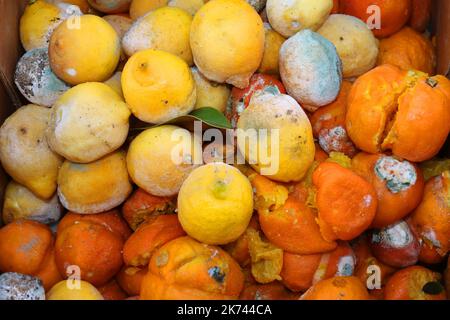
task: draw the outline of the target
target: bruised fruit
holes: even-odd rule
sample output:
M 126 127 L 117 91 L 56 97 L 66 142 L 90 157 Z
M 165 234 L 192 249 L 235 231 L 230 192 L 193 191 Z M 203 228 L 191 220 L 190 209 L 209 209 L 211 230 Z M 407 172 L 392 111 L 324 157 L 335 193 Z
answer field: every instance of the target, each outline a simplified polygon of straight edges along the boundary
M 52 108 L 46 135 L 49 144 L 52 150 L 63 156 L 68 160 L 79 163 L 88 163 L 97 160 L 121 147 L 128 135 L 130 111 L 120 96 L 115 93 L 113 89 L 102 83 L 84 83 L 70 89 L 58 99 Z
M 133 296 L 137 296 L 140 294 L 141 284 L 145 275 L 146 275 L 148 271 L 148 267 L 140 269 L 141 268 L 128 267 L 124 266 L 121 270 L 116 276 L 116 280 L 120 286 L 128 295 Z
M 307 29 L 314 31 L 318 29 L 325 21 L 328 17 L 333 7 L 333 0 L 268 0 L 266 7 L 267 15 L 270 23 L 276 31 L 286 37 L 289 37 L 302 30 Z
M 206 3 L 196 14 L 192 24 L 190 39 L 195 64 L 203 75 L 213 81 L 221 83 L 225 82 L 244 89 L 249 83 L 250 76 L 258 69 L 263 57 L 264 47 L 264 29 L 262 20 L 255 10 L 243 0 L 217 0 Z
M 295 187 L 293 192 L 289 194 L 288 189 L 284 186 L 276 183 L 265 177 L 253 173 L 248 176 L 255 191 L 255 209 L 257 210 L 262 230 L 271 243 L 276 245 L 285 251 L 301 255 L 320 253 L 330 251 L 336 248 L 336 242 L 323 239 L 316 221 L 316 214 L 312 208 L 307 204 L 309 195 L 309 191 L 302 183 Z
M 66 91 L 70 88 L 70 87 L 58 78 L 56 76 L 51 70 L 49 60 L 47 48 L 37 48 L 29 51 L 23 55 L 17 64 L 14 77 L 15 83 L 18 88 L 28 101 L 41 106 L 51 107 L 58 98 Z
M 346 119 L 347 105 L 347 98 L 352 87 L 352 83 L 348 81 L 343 81 L 338 98 L 334 102 L 319 109 L 312 114 L 310 118 L 313 130 L 314 137 L 317 139 L 322 150 L 329 154 L 332 152 L 339 152 L 344 154 L 349 157 L 353 157 L 357 152 L 356 147 L 350 139 L 347 133 L 345 119 Z
M 197 97 L 194 109 L 197 109 L 205 107 L 211 107 L 223 113 L 225 112 L 227 107 L 228 101 L 230 94 L 230 90 L 227 86 L 223 84 L 219 84 L 209 80 L 200 73 L 196 67 L 192 67 L 191 69 L 194 80 L 196 84 Z
M 170 7 L 163 7 L 150 12 L 141 19 L 135 22 L 127 32 L 123 38 L 122 44 L 126 54 L 131 56 L 139 51 L 150 49 L 160 50 L 174 54 L 185 61 L 189 65 L 193 65 L 193 59 L 190 44 L 190 33 L 192 18 L 188 13 L 181 9 Z
M 394 155 L 410 161 L 421 162 L 429 159 L 436 155 L 444 144 L 450 130 L 450 116 L 449 99 L 445 92 L 442 88 L 450 81 L 444 77 L 429 77 L 425 74 L 414 71 L 404 71 L 392 65 L 384 65 L 375 68 L 362 76 L 355 82 L 349 95 L 346 122 L 347 131 L 350 137 L 357 147 L 369 153 L 377 153 L 390 150 Z
M 191 72 L 188 65 L 180 58 L 172 54 L 163 51 L 150 49 L 138 52 L 129 59 L 124 68 L 122 75 L 122 87 L 125 99 L 133 114 L 139 119 L 145 122 L 152 123 L 162 123 L 187 114 L 193 110 L 196 100 L 196 86 Z
M 380 43 L 380 52 L 377 63 L 378 65 L 389 64 L 394 65 L 406 70 L 414 69 L 430 74 L 434 74 L 436 63 L 436 58 L 435 49 L 431 41 L 426 36 L 419 33 L 408 27 L 404 27 L 403 29 L 389 37 L 381 40 Z
M 5 121 L 0 129 L 0 159 L 5 170 L 14 180 L 26 187 L 36 195 L 45 199 L 51 198 L 56 189 L 56 181 L 59 167 L 62 162 L 62 158 L 51 150 L 48 145 L 45 136 L 45 131 L 48 125 L 48 119 L 52 110 L 47 108 L 35 105 L 27 105 L 20 108 L 9 117 Z
M 317 188 L 316 203 L 318 210 L 318 221 L 323 237 L 329 241 L 338 239 L 343 240 L 352 240 L 358 236 L 370 226 L 375 216 L 377 207 L 377 196 L 373 187 L 365 180 L 354 172 L 335 163 L 331 162 L 325 162 L 320 164 L 313 174 L 313 184 Z
M 426 184 L 422 201 L 411 216 L 411 224 L 421 240 L 430 246 L 434 247 L 439 254 L 443 257 L 447 254 L 450 249 L 450 171 L 446 170 L 441 174 L 430 179 Z
M 424 188 L 424 180 L 422 172 L 417 165 L 406 160 L 402 160 L 398 158 L 382 154 L 372 155 L 365 153 L 360 153 L 352 159 L 352 169 L 372 184 L 376 191 L 378 200 L 377 213 L 371 225 L 376 228 L 382 228 L 395 223 L 406 216 L 420 204 Z
M 42 199 L 33 194 L 29 189 L 13 181 L 12 181 L 6 186 L 2 215 L 4 224 L 7 224 L 20 219 L 27 219 L 32 220 L 46 224 L 50 224 L 58 221 L 62 214 L 62 207 L 58 200 L 56 193 L 54 196 L 47 200 Z
M 78 220 L 70 224 L 58 232 L 55 244 L 55 256 L 56 262 L 59 272 L 67 278 L 70 274 L 70 266 L 76 266 L 79 268 L 81 280 L 87 281 L 93 285 L 100 286 L 105 284 L 110 281 L 121 268 L 122 264 L 122 250 L 124 242 L 121 236 L 107 228 L 107 226 L 90 220 Z
M 283 268 L 281 273 L 282 281 L 289 289 L 295 292 L 301 291 L 303 292 L 319 281 L 336 276 L 349 276 L 353 275 L 356 261 L 352 250 L 348 244 L 343 243 L 339 243 L 338 247 L 332 251 L 320 254 L 303 255 L 299 255 L 287 252 L 284 252 L 283 264 Z
M 147 266 L 153 253 L 160 247 L 172 240 L 186 235 L 181 226 L 176 215 L 160 215 L 148 220 L 139 226 L 139 227 L 124 244 L 123 253 L 124 262 L 127 266 L 138 267 L 143 267 Z
M 272 28 L 269 23 L 264 23 L 265 35 L 265 45 L 263 58 L 257 72 L 277 75 L 279 72 L 279 52 L 282 45 L 286 39 Z
M 300 103 L 302 107 L 311 112 L 334 101 L 338 95 L 340 90 L 342 79 L 342 64 L 335 47 L 331 42 L 319 34 L 309 30 L 304 30 L 299 32 L 283 43 L 280 52 L 280 74 L 288 93 Z
M 410 19 L 408 23 L 410 27 L 419 32 L 424 32 L 426 29 L 431 18 L 432 10 L 432 0 L 411 0 L 412 5 L 411 10 L 411 15 Z
M 224 251 L 218 247 L 202 244 L 188 237 L 182 237 L 169 242 L 155 252 L 149 264 L 149 271 L 142 282 L 140 296 L 140 300 L 226 300 L 237 299 L 244 286 L 244 276 L 238 264 Z
M 176 206 L 174 200 L 170 197 L 160 197 L 152 195 L 139 188 L 127 199 L 122 208 L 122 213 L 124 218 L 132 229 L 132 230 L 136 230 L 141 223 L 151 218 L 159 215 L 175 213 Z
M 52 32 L 62 23 L 60 22 L 74 15 L 80 15 L 82 14 L 79 8 L 75 6 L 70 7 L 66 4 L 61 4 L 55 5 L 42 0 L 29 1 L 20 20 L 20 38 L 23 46 L 27 51 L 48 46 Z
M 418 240 L 405 221 L 401 221 L 380 230 L 374 230 L 371 235 L 370 244 L 371 242 L 371 249 L 375 257 L 384 263 L 397 268 L 402 268 L 416 264 L 418 262 L 420 250 L 420 245 Z
M 249 105 L 240 115 L 237 126 L 237 143 L 240 151 L 251 166 L 261 174 L 277 181 L 286 182 L 302 180 L 314 159 L 314 152 L 315 148 L 311 125 L 305 113 L 295 100 L 289 96 L 275 92 L 266 91 L 254 96 L 250 101 Z
M 356 77 L 370 70 L 375 66 L 379 52 L 378 47 L 379 43 L 367 26 L 364 22 L 352 16 L 340 14 L 332 14 L 317 32 L 334 44 L 342 62 L 343 72 L 343 77 L 346 78 Z
M 419 266 L 411 266 L 395 273 L 389 280 L 386 285 L 384 292 L 384 296 L 385 300 L 446 300 L 446 295 L 445 289 L 440 282 L 441 275 L 426 268 Z
M 86 82 L 101 82 L 106 80 L 114 73 L 120 58 L 121 49 L 119 37 L 115 31 L 108 22 L 97 16 L 91 15 L 84 15 L 78 18 L 79 27 L 74 27 L 67 21 L 60 24 L 53 33 L 50 40 L 49 49 L 50 64 L 53 71 L 60 79 L 72 85 L 76 85 Z
M 239 118 L 241 114 L 248 106 L 253 95 L 262 91 L 285 94 L 286 92 L 284 86 L 281 81 L 274 76 L 265 74 L 255 73 L 250 79 L 250 83 L 246 88 L 242 89 L 236 87 L 232 87 L 230 99 L 225 113 L 233 128 L 236 128 Z
M 116 207 L 122 203 L 132 191 L 132 187 L 130 183 L 126 166 L 125 153 L 120 150 L 90 164 L 80 164 L 71 162 L 66 160 L 61 167 L 58 178 L 58 195 L 60 200 L 64 207 L 71 211 L 84 214 L 93 214 L 106 211 Z
M 165 125 L 146 130 L 137 136 L 130 145 L 127 156 L 127 162 L 128 170 L 132 180 L 141 188 L 152 195 L 159 196 L 173 196 L 178 193 L 182 184 L 187 177 L 198 165 L 201 156 L 197 159 L 197 153 L 201 151 L 201 143 L 194 138 L 193 134 L 185 129 L 175 126 L 169 125 Z
M 52 232 L 48 226 L 34 221 L 21 219 L 14 221 L 0 229 L 0 272 L 15 272 L 34 276 L 40 279 L 45 289 L 47 290 L 57 282 L 61 280 L 61 276 L 56 268 L 54 256 L 53 244 L 54 242 Z
M 207 244 L 222 245 L 235 241 L 245 232 L 250 221 L 253 211 L 253 194 L 251 185 L 247 178 L 236 168 L 223 163 L 210 163 L 194 170 L 183 183 L 178 196 L 178 217 L 186 233 L 195 239 Z

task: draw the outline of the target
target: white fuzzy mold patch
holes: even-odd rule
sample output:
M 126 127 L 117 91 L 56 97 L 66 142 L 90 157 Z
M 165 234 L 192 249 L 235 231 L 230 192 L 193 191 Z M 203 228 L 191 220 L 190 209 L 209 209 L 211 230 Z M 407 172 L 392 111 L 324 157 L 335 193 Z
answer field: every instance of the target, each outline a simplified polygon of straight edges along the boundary
M 410 162 L 406 161 L 400 161 L 392 157 L 386 156 L 381 158 L 377 161 L 375 165 L 374 170 L 377 176 L 385 181 L 388 189 L 393 193 L 398 193 L 402 191 L 406 190 L 415 184 L 417 180 L 417 174 L 414 166 Z
M 372 235 L 372 240 L 371 238 L 372 243 L 380 244 L 387 247 L 394 248 L 403 248 L 407 246 L 412 242 L 414 238 L 412 233 L 408 225 L 404 220 L 398 223 L 375 232 Z

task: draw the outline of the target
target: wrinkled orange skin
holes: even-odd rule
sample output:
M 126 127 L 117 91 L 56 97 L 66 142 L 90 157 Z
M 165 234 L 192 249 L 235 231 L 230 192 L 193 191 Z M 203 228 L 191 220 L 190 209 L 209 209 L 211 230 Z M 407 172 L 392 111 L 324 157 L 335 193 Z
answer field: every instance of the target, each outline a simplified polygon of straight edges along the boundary
M 372 5 L 377 5 L 381 10 L 381 15 L 380 19 L 381 25 L 381 29 L 373 29 L 372 31 L 376 37 L 383 38 L 391 35 L 398 31 L 406 24 L 410 17 L 411 11 L 411 0 L 344 0 L 340 2 L 340 11 L 345 14 L 354 16 L 366 22 L 375 13 L 367 8 Z
M 28 220 L 17 220 L 7 225 L 0 229 L 0 272 L 16 272 L 24 274 L 33 275 L 38 272 L 43 261 L 53 242 L 51 230 L 47 226 L 40 223 Z
M 262 284 L 252 285 L 245 287 L 240 296 L 239 300 L 297 300 L 299 297 L 299 295 L 291 292 L 284 287 L 280 282 L 274 282 L 267 284 Z
M 377 154 L 373 155 L 362 152 L 355 156 L 352 160 L 352 170 L 361 176 L 373 186 L 377 194 L 378 203 L 376 215 L 372 223 L 372 227 L 377 228 L 382 228 L 390 225 L 402 219 L 418 206 L 422 198 L 425 183 L 423 175 L 419 167 L 415 164 L 412 164 L 416 170 L 417 179 L 415 184 L 406 189 L 396 193 L 391 192 L 387 186 L 385 180 L 378 176 L 374 169 L 377 161 L 383 157 L 383 154 Z
M 122 289 L 130 296 L 138 296 L 140 293 L 142 281 L 144 277 L 148 272 L 147 267 L 141 269 L 132 267 L 128 267 L 124 266 L 121 270 L 116 276 L 116 280 Z
M 411 15 L 410 19 L 408 23 L 410 27 L 421 33 L 425 31 L 431 17 L 432 4 L 432 0 L 412 0 Z
M 36 277 L 40 278 L 43 284 L 45 290 L 48 291 L 57 283 L 63 280 L 63 279 L 57 267 L 55 259 L 55 251 L 53 243 L 52 246 L 46 255 L 38 273 L 35 274 Z
M 156 215 L 173 213 L 175 210 L 175 206 L 172 198 L 166 197 L 160 197 L 152 195 L 139 188 L 130 196 L 124 204 L 122 210 L 123 216 L 133 230 L 136 230 L 141 223 L 145 221 L 146 218 Z
M 55 267 L 54 254 L 53 250 L 54 241 L 52 233 L 49 227 L 43 224 L 29 220 L 16 220 L 0 229 L 0 272 L 15 272 L 39 277 L 42 281 L 45 289 L 48 290 L 62 278 Z
M 450 171 L 444 171 L 441 175 L 431 178 L 426 184 L 422 202 L 420 204 L 412 214 L 410 222 L 414 229 L 418 234 L 421 239 L 427 243 L 436 247 L 436 251 L 443 257 L 447 254 L 450 249 L 450 203 L 449 199 L 450 195 Z M 437 240 L 439 242 L 439 246 L 432 243 Z M 431 234 L 434 239 L 429 239 Z
M 128 297 L 127 295 L 121 288 L 115 280 L 112 280 L 106 284 L 97 288 L 102 295 L 105 300 L 123 300 L 127 298 Z
M 336 247 L 336 243 L 331 240 L 327 241 L 323 238 L 316 222 L 316 217 L 312 210 L 293 196 L 290 195 L 283 207 L 270 213 L 259 213 L 259 220 L 263 231 L 269 241 L 286 251 L 299 254 L 309 254 L 325 252 L 332 250 Z
M 112 210 L 107 212 L 92 215 L 80 214 L 70 212 L 65 215 L 58 224 L 57 232 L 60 233 L 67 227 L 72 225 L 78 221 L 90 221 L 102 225 L 111 231 L 121 236 L 124 241 L 128 239 L 132 232 L 126 223 L 121 216 L 118 210 Z
M 430 40 L 423 35 L 408 27 L 404 27 L 403 29 L 389 37 L 381 40 L 380 43 L 380 53 L 379 53 L 377 65 L 389 64 L 394 65 L 406 70 L 418 70 L 430 74 L 434 74 L 436 62 L 435 48 Z
M 244 232 L 236 241 L 230 244 L 226 245 L 224 249 L 238 262 L 241 267 L 247 267 L 251 262 L 251 258 L 249 250 L 249 241 L 248 237 L 247 232 Z M 260 229 L 258 218 L 255 214 L 250 221 L 248 228 L 251 228 L 259 231 Z
M 301 300 L 370 300 L 369 294 L 365 286 L 357 277 L 350 276 L 348 277 L 335 277 L 320 281 L 316 284 L 311 287 L 301 298 Z
M 338 98 L 332 103 L 319 109 L 313 113 L 310 119 L 313 129 L 314 137 L 319 140 L 321 148 L 328 153 L 333 151 L 343 153 L 352 158 L 357 152 L 356 147 L 347 135 L 345 127 L 346 123 L 346 116 L 348 96 L 352 87 L 352 83 L 344 80 L 342 84 Z M 341 136 L 330 135 L 330 131 L 336 130 L 336 128 L 342 128 L 345 134 Z
M 415 162 L 421 162 L 429 159 L 436 155 L 445 142 L 450 129 L 450 112 L 449 101 L 444 92 L 448 81 L 438 77 L 427 78 L 426 74 L 420 74 L 416 72 L 408 72 L 392 65 L 384 65 L 376 68 L 363 75 L 355 82 L 349 95 L 346 121 L 347 131 L 350 137 L 357 147 L 364 151 L 371 153 L 380 153 L 390 149 L 394 155 Z
M 210 300 L 237 299 L 244 286 L 244 276 L 237 262 L 232 259 L 227 253 L 218 247 L 205 245 L 198 242 L 189 237 L 181 237 L 164 245 L 155 252 L 149 264 L 149 271 L 142 281 L 140 300 Z
M 186 235 L 176 215 L 161 215 L 148 220 L 139 226 L 139 227 L 124 244 L 123 253 L 124 262 L 127 266 L 142 267 L 147 266 L 154 251 L 168 242 L 172 240 Z
M 353 252 L 349 245 L 341 241 L 336 249 L 328 253 L 307 255 L 298 255 L 285 252 L 283 259 L 283 268 L 281 274 L 283 283 L 291 290 L 295 292 L 303 292 L 305 291 L 318 281 L 334 277 L 338 271 L 339 260 L 345 256 L 353 256 Z
M 441 275 L 421 266 L 411 266 L 395 273 L 389 280 L 386 285 L 384 294 L 385 300 L 446 300 L 446 294 L 445 290 L 439 294 L 435 295 L 431 295 L 424 292 L 422 289 L 426 283 L 434 281 L 440 281 Z
M 353 85 L 348 97 L 348 102 L 346 118 L 346 126 L 348 134 L 357 147 L 369 153 L 379 153 L 381 150 L 380 145 L 383 131 L 388 119 L 387 112 L 395 108 L 396 98 L 395 92 L 404 90 L 406 86 L 405 81 L 406 71 L 402 71 L 397 67 L 389 65 L 384 65 L 376 68 L 359 77 Z
M 59 272 L 67 277 L 66 268 L 72 265 L 76 265 L 80 268 L 81 274 L 81 279 L 89 282 L 95 286 L 101 286 L 107 283 L 120 269 L 122 265 L 122 256 L 123 240 L 122 236 L 112 231 L 102 224 L 87 220 L 80 220 L 75 223 L 66 227 L 60 232 L 57 235 L 55 246 L 55 257 Z
M 318 221 L 323 237 L 328 240 L 351 240 L 355 238 L 367 229 L 371 224 L 375 216 L 377 208 L 377 197 L 374 188 L 365 180 L 352 171 L 332 162 L 324 162 L 317 167 L 313 174 L 313 183 L 317 189 L 316 202 L 318 210 Z
M 259 222 L 264 234 L 271 243 L 286 251 L 298 254 L 312 254 L 330 251 L 336 248 L 337 244 L 333 241 L 326 241 L 322 236 L 316 221 L 316 215 L 313 210 L 306 205 L 307 191 L 304 185 L 300 183 L 294 186 L 294 191 L 288 197 L 285 203 L 277 205 L 280 207 L 258 209 Z M 253 174 L 250 180 L 254 189 L 256 190 L 256 197 L 270 197 L 278 184 L 261 175 Z
M 366 236 L 360 236 L 356 241 L 352 243 L 352 247 L 356 258 L 356 265 L 354 275 L 360 279 L 363 283 L 367 283 L 368 277 L 371 275 L 367 272 L 369 266 L 377 266 L 380 270 L 381 284 L 384 285 L 392 274 L 398 269 L 387 265 L 376 259 L 371 251 L 368 240 Z

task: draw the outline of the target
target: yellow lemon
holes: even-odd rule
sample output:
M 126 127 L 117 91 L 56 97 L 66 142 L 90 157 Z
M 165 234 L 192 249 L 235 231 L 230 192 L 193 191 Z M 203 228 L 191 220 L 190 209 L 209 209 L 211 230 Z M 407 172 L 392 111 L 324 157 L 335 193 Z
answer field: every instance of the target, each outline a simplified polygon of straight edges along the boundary
M 239 149 L 251 166 L 262 175 L 281 182 L 301 181 L 314 161 L 315 149 L 312 127 L 307 116 L 301 107 L 294 99 L 287 95 L 277 93 L 263 92 L 252 98 L 248 107 L 242 112 L 238 122 L 237 140 Z M 257 140 L 249 140 L 253 135 Z
M 33 105 L 28 105 L 20 108 L 8 118 L 4 122 L 0 129 L 0 159 L 3 167 L 8 174 L 15 180 L 29 189 L 35 194 L 40 197 L 46 199 L 50 198 L 54 193 L 56 189 L 56 183 L 59 167 L 64 159 L 51 150 L 48 145 L 45 136 L 45 132 L 47 128 L 47 124 L 51 111 L 49 108 Z
M 162 51 L 150 49 L 138 52 L 129 59 L 124 68 L 122 75 L 122 87 L 125 99 L 134 115 L 141 120 L 150 123 L 161 123 L 189 113 L 193 110 L 196 100 L 196 86 L 189 66 L 180 58 L 172 54 Z
M 136 20 L 152 10 L 166 6 L 168 2 L 168 0 L 132 0 L 129 13 L 130 13 L 130 17 L 134 20 Z
M 107 85 L 102 83 L 91 82 L 78 85 L 70 89 L 59 98 L 54 105 L 49 119 L 46 137 L 51 149 L 72 162 L 87 163 L 97 160 L 121 147 L 128 135 L 130 112 L 126 104 L 116 92 Z
M 242 0 L 213 0 L 205 4 L 195 15 L 191 29 L 191 46 L 195 63 L 203 75 L 209 79 L 221 83 L 228 83 L 240 88 L 248 86 L 250 77 L 258 68 L 262 60 L 264 48 L 264 29 L 262 19 L 254 9 L 246 2 Z
M 53 33 L 50 40 L 49 51 L 50 64 L 53 71 L 59 78 L 72 85 L 76 85 L 86 82 L 101 82 L 107 80 L 114 72 L 119 62 L 121 50 L 120 39 L 113 27 L 103 19 L 97 16 L 91 15 L 84 15 L 79 18 L 79 21 L 66 21 L 60 24 Z
M 149 193 L 158 196 L 172 196 L 177 194 L 183 182 L 192 170 L 196 168 L 196 162 L 201 162 L 201 141 L 197 141 L 191 133 L 185 129 L 176 126 L 166 125 L 149 129 L 143 132 L 134 139 L 129 148 L 127 156 L 127 165 L 129 173 L 133 181 L 140 187 Z
M 42 199 L 33 194 L 30 190 L 12 180 L 6 187 L 2 214 L 3 216 L 3 222 L 7 224 L 19 219 L 27 219 L 36 221 L 46 224 L 53 223 L 59 221 L 62 213 L 62 207 L 59 202 L 56 194 L 48 200 Z
M 206 107 L 211 107 L 216 109 L 223 113 L 226 109 L 228 101 L 231 91 L 226 85 L 220 84 L 210 81 L 200 73 L 196 67 L 191 68 L 194 79 L 196 84 L 197 94 L 197 98 L 195 106 L 195 109 Z
M 184 10 L 190 14 L 193 15 L 209 0 L 169 0 L 168 5 L 167 3 L 168 6 L 177 7 Z
M 58 6 L 42 0 L 38 0 L 29 2 L 20 20 L 20 36 L 23 47 L 28 51 L 34 49 L 48 46 L 51 34 L 60 23 L 71 15 L 76 14 L 81 15 L 81 12 L 79 8 L 75 8 L 74 12 L 71 10 L 67 10 L 67 6 Z
M 272 27 L 278 32 L 285 37 L 289 37 L 301 30 L 308 29 L 315 31 L 323 24 L 330 14 L 333 7 L 333 0 L 267 0 L 266 10 L 269 21 Z
M 132 190 L 126 166 L 126 156 L 124 151 L 117 151 L 101 159 L 88 164 L 81 164 L 65 161 L 60 169 L 58 179 L 58 195 L 61 202 L 65 208 L 73 212 L 84 214 L 94 214 L 110 210 L 120 205 L 128 196 Z
M 341 14 L 332 14 L 317 32 L 334 44 L 342 62 L 343 70 L 343 77 L 348 78 L 357 77 L 371 70 L 376 64 L 379 51 L 379 42 L 375 37 L 373 33 L 363 21 L 353 16 Z
M 49 300 L 104 300 L 102 295 L 93 285 L 88 282 L 80 280 L 64 280 L 54 285 L 48 293 L 47 292 L 46 299 Z
M 258 72 L 268 74 L 279 74 L 279 52 L 283 43 L 286 39 L 272 28 L 269 23 L 264 23 L 265 33 L 265 46 L 263 58 L 260 66 L 259 67 Z
M 148 49 L 153 49 L 165 51 L 176 55 L 186 61 L 189 65 L 193 65 L 193 60 L 189 40 L 192 21 L 192 16 L 183 10 L 178 8 L 170 7 L 163 7 L 150 12 L 141 19 L 135 22 L 123 38 L 123 47 L 127 55 L 131 56 L 137 52 Z
M 183 184 L 178 195 L 178 216 L 184 230 L 192 237 L 203 243 L 215 245 L 223 245 L 234 241 L 244 233 L 250 221 L 253 211 L 253 192 L 249 180 L 236 168 L 226 164 L 217 162 L 208 164 L 198 168 L 192 172 Z

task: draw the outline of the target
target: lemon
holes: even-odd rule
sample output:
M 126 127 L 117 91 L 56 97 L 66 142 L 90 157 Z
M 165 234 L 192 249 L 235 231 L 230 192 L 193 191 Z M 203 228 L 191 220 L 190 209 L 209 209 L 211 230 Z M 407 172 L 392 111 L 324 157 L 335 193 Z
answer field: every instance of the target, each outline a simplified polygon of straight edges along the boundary
M 183 228 L 188 235 L 203 243 L 214 245 L 223 245 L 234 241 L 244 233 L 250 221 L 253 211 L 253 192 L 249 180 L 236 168 L 226 164 L 216 162 L 199 167 L 190 174 L 181 187 L 178 197 L 178 216 Z
M 46 300 L 104 300 L 102 294 L 92 285 L 88 282 L 79 280 L 65 280 L 60 282 L 53 286 L 51 290 L 47 293 Z

